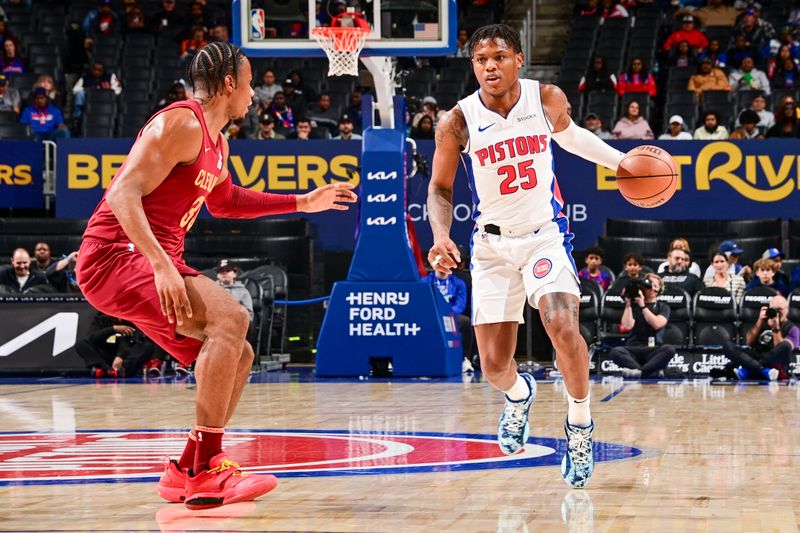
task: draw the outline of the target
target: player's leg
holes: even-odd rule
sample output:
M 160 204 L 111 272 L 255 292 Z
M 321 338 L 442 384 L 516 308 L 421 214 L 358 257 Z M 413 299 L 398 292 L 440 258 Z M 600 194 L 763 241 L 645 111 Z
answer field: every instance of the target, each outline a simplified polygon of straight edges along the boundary
M 474 234 L 473 239 L 473 249 L 471 265 L 473 284 L 472 304 L 474 329 L 481 365 L 481 371 L 492 386 L 505 393 L 505 406 L 498 424 L 498 444 L 505 454 L 514 454 L 522 448 L 529 435 L 528 413 L 536 394 L 536 385 L 531 374 L 519 374 L 514 359 L 518 327 L 522 319 L 526 296 L 524 284 L 520 273 L 508 256 L 508 245 L 500 236 Z
M 278 484 L 274 476 L 256 475 L 243 476 L 237 464 L 229 460 L 222 451 L 222 437 L 224 425 L 239 399 L 252 363 L 252 349 L 245 348 L 249 316 L 246 310 L 225 291 L 207 277 L 184 277 L 194 316 L 177 328 L 177 333 L 204 340 L 195 368 L 195 376 L 198 386 L 196 404 L 196 423 L 197 447 L 194 466 L 186 485 L 186 506 L 191 509 L 202 509 L 240 501 L 251 500 L 273 489 Z
M 250 343 L 245 341 L 242 353 L 236 373 L 236 379 L 234 388 L 228 408 L 225 420 L 225 425 L 227 425 L 234 413 L 240 399 L 241 395 L 249 377 L 255 356 L 253 349 Z

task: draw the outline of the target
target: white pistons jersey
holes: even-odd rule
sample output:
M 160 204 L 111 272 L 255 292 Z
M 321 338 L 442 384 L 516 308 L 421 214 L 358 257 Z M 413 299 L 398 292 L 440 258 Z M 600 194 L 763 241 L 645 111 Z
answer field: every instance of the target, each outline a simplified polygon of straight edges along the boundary
M 564 205 L 553 171 L 552 128 L 542 106 L 539 82 L 520 78 L 520 98 L 506 117 L 488 109 L 480 99 L 480 90 L 459 101 L 458 105 L 465 116 L 469 138 L 462 157 L 469 179 L 475 206 L 474 219 L 479 226 L 493 224 L 503 228 L 537 228 L 559 217 Z

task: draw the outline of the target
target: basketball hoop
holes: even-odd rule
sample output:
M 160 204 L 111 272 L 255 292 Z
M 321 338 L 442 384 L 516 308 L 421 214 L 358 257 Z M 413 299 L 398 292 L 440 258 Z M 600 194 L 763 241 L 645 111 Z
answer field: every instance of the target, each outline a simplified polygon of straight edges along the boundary
M 366 38 L 370 31 L 367 23 L 357 13 L 345 13 L 333 18 L 331 27 L 321 27 L 313 28 L 312 35 L 323 49 L 329 60 L 328 76 L 358 75 L 358 65 L 359 55 L 364 46 Z

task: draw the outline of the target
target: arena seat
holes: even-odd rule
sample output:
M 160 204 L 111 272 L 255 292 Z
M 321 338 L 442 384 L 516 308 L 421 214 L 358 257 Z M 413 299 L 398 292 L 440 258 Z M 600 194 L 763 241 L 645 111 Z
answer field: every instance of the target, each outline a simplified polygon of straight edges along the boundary
M 668 344 L 686 345 L 691 344 L 692 322 L 691 308 L 690 305 L 691 299 L 687 292 L 679 287 L 674 285 L 666 284 L 662 293 L 658 296 L 658 300 L 666 303 L 670 308 L 669 325 L 673 326 L 680 332 L 681 342 L 671 342 Z
M 779 293 L 770 287 L 759 286 L 745 291 L 740 302 L 738 302 L 739 310 L 739 318 L 741 339 L 745 338 L 746 334 L 753 326 L 757 322 L 760 312 L 761 306 L 769 306 L 769 302 L 772 297 Z
M 787 299 L 789 306 L 789 320 L 796 324 L 800 324 L 800 288 L 799 288 L 792 291 Z
M 723 288 L 717 287 L 705 287 L 695 295 L 693 306 L 694 340 L 695 344 L 706 344 L 710 332 L 714 337 L 718 331 L 723 330 L 729 340 L 735 341 L 737 337 L 736 332 L 737 317 L 733 297 L 730 292 Z M 710 344 L 719 344 L 715 342 Z
M 598 338 L 600 314 L 599 310 L 602 290 L 598 284 L 591 280 L 581 279 L 581 289 L 579 315 L 579 319 L 581 334 L 589 345 L 595 342 Z
M 617 285 L 609 288 L 602 299 L 600 319 L 601 319 L 601 326 L 599 335 L 601 339 L 611 336 L 620 336 L 619 324 L 625 307 L 625 301 L 621 294 L 622 286 Z

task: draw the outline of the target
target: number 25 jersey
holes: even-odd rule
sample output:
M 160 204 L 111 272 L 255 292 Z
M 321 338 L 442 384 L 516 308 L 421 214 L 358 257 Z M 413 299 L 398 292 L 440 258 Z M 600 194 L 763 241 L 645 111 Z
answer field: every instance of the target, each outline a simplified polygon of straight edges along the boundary
M 479 226 L 490 224 L 511 228 L 539 227 L 560 216 L 564 205 L 554 173 L 551 139 L 552 127 L 542 107 L 539 82 L 520 78 L 520 97 L 506 117 L 487 108 L 481 99 L 480 90 L 457 102 L 466 119 L 469 138 L 461 157 L 470 181 L 474 207 L 473 217 Z

